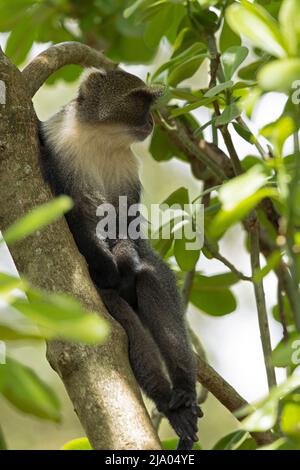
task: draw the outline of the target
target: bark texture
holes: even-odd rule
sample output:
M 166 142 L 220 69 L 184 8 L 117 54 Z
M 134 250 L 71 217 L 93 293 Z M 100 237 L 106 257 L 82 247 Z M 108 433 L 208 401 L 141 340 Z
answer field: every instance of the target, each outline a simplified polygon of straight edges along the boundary
M 20 242 L 9 247 L 18 270 L 37 286 L 56 292 L 68 292 L 76 296 L 86 307 L 99 312 L 111 324 L 111 334 L 108 340 L 102 347 L 88 347 L 60 341 L 53 341 L 48 344 L 48 358 L 50 363 L 62 379 L 76 411 L 94 449 L 159 449 L 160 445 L 145 408 L 128 360 L 126 335 L 121 328 L 107 313 L 89 277 L 86 265 L 76 246 L 64 220 L 60 220 Z M 50 191 L 43 181 L 38 162 L 39 154 L 36 125 L 36 118 L 28 89 L 30 77 L 24 78 L 17 68 L 13 66 L 0 50 L 0 79 L 4 82 L 6 90 L 6 103 L 0 105 L 0 228 L 5 229 L 13 222 L 36 206 L 46 202 L 52 197 Z

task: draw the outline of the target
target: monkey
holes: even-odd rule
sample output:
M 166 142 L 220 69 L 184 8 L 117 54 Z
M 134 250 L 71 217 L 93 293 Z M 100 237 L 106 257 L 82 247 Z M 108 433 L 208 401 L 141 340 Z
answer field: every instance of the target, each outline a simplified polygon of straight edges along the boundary
M 86 260 L 90 276 L 110 314 L 121 324 L 128 336 L 129 358 L 133 372 L 142 390 L 155 404 L 159 412 L 163 413 L 179 437 L 178 449 L 191 449 L 197 439 L 197 419 L 203 415 L 196 398 L 196 364 L 186 329 L 183 304 L 173 271 L 153 250 L 145 236 L 135 239 L 120 236 L 120 221 L 118 221 L 115 236 L 111 239 L 96 235 L 97 220 L 96 209 L 107 202 L 116 208 L 116 214 L 121 217 L 118 206 L 119 196 L 126 196 L 126 211 L 131 205 L 140 203 L 142 189 L 137 158 L 131 149 L 133 142 L 142 141 L 151 134 L 154 124 L 151 108 L 163 91 L 147 85 L 138 77 L 119 68 L 111 71 L 92 68 L 83 73 L 77 96 L 47 121 L 39 123 L 39 135 L 41 154 L 41 165 L 44 177 L 55 195 L 66 194 L 73 198 L 74 206 L 66 215 L 68 225 L 79 250 Z

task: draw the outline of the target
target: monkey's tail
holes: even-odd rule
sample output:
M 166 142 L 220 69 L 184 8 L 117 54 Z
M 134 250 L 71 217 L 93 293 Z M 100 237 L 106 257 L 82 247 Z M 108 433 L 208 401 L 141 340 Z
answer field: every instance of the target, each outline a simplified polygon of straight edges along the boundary
M 194 443 L 192 440 L 188 439 L 180 438 L 178 442 L 177 449 L 178 450 L 192 450 Z

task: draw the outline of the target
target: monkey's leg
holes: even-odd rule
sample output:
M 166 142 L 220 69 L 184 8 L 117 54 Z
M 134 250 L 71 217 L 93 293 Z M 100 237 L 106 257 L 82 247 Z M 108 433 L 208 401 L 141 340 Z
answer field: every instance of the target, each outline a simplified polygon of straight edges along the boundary
M 113 290 L 101 290 L 100 293 L 105 304 L 111 314 L 123 327 L 127 334 L 129 342 L 129 357 L 132 369 L 139 384 L 148 397 L 154 401 L 159 411 L 166 415 L 178 436 L 184 439 L 188 436 L 190 441 L 196 440 L 194 427 L 190 422 L 190 418 L 183 409 L 178 411 L 168 409 L 172 394 L 170 383 L 167 378 L 162 368 L 162 364 L 159 351 L 150 334 L 143 326 L 136 314 L 128 304 Z
M 193 354 L 188 340 L 180 298 L 174 288 L 173 297 L 159 279 L 159 277 L 151 267 L 145 268 L 137 276 L 137 281 L 138 313 L 142 321 L 149 329 L 158 345 L 167 366 L 175 389 L 191 391 L 194 394 L 196 378 L 196 366 Z M 174 279 L 170 276 L 170 283 Z
M 195 386 L 196 382 L 196 363 L 188 340 L 180 298 L 174 280 L 172 273 L 168 273 L 164 267 L 164 280 L 161 282 L 155 271 L 155 267 L 144 268 L 137 276 L 138 313 L 144 323 L 149 329 L 158 345 L 167 366 L 173 384 L 172 397 L 169 404 L 170 414 L 168 419 L 172 422 L 175 416 L 179 419 L 186 419 L 190 424 L 189 434 L 184 437 L 194 441 L 197 430 L 197 419 L 202 413 L 197 403 Z M 166 274 L 168 278 L 166 283 Z
M 129 358 L 135 376 L 140 386 L 145 392 L 155 403 L 161 412 L 167 407 L 171 397 L 171 388 L 170 383 L 162 369 L 162 363 L 159 351 L 150 334 L 143 326 L 136 314 L 123 298 L 121 298 L 116 291 L 109 289 L 100 290 L 101 297 L 111 315 L 122 325 L 127 334 L 129 343 Z

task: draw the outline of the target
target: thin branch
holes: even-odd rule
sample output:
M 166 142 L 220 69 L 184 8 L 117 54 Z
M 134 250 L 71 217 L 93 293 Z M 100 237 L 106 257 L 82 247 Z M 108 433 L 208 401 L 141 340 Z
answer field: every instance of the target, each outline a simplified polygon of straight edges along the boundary
M 183 304 L 186 310 L 189 302 L 190 295 L 192 288 L 195 275 L 195 267 L 193 270 L 189 271 L 185 274 L 184 281 L 183 289 L 182 290 L 182 294 Z
M 252 278 L 248 276 L 245 275 L 241 272 L 228 260 L 222 255 L 220 253 L 217 249 L 215 249 L 213 245 L 205 238 L 204 247 L 210 252 L 213 257 L 221 262 L 233 272 L 236 276 L 242 280 L 252 282 Z
M 265 295 L 262 280 L 258 282 L 254 282 L 254 287 L 257 309 L 260 332 L 267 377 L 269 388 L 276 386 L 276 379 L 275 370 L 272 361 L 272 350 L 269 326 L 265 300 Z M 259 227 L 259 223 L 255 212 L 253 212 L 247 220 L 250 238 L 250 244 L 251 246 L 250 251 L 251 263 L 252 277 L 254 277 L 256 272 L 261 271 L 260 262 Z
M 294 300 L 295 312 L 294 312 L 296 328 L 300 333 L 300 301 L 299 278 L 299 274 L 297 258 L 294 248 L 295 241 L 294 240 L 294 228 L 295 206 L 296 196 L 298 189 L 300 174 L 300 152 L 298 131 L 294 133 L 294 151 L 296 163 L 293 177 L 289 187 L 288 212 L 286 234 L 286 247 L 289 258 L 290 269 L 293 286 L 292 293 Z
M 218 181 L 221 182 L 227 179 L 227 176 L 221 167 L 220 167 L 202 151 L 202 149 L 198 146 L 187 136 L 186 136 L 184 127 L 181 124 L 179 120 L 173 122 L 176 126 L 176 130 L 170 132 L 176 133 L 177 138 L 182 142 L 187 150 L 195 157 L 206 165 L 214 176 L 217 177 Z
M 263 160 L 266 160 L 268 157 L 268 153 L 265 152 L 262 146 L 258 140 L 252 132 L 246 123 L 242 118 L 241 116 L 240 116 L 236 118 L 236 121 L 250 133 L 253 139 L 253 145 L 255 145 Z
M 235 172 L 236 175 L 239 175 L 243 173 L 243 169 L 240 161 L 234 146 L 230 133 L 229 133 L 227 125 L 225 125 L 220 128 L 221 130 L 222 135 L 233 165 Z
M 104 56 L 102 53 L 84 44 L 77 42 L 66 42 L 52 46 L 35 57 L 24 69 L 22 73 L 24 80 L 27 84 L 31 98 L 33 97 L 38 90 L 49 77 L 53 73 L 66 65 L 75 64 L 84 67 L 90 67 L 103 68 L 106 70 L 112 70 L 118 67 L 118 65 Z
M 287 341 L 289 337 L 286 321 L 285 314 L 284 304 L 282 292 L 282 287 L 280 279 L 278 280 L 277 293 L 277 299 L 279 315 L 280 322 L 282 326 L 283 330 L 283 335 L 284 341 Z
M 198 381 L 210 392 L 233 414 L 239 410 L 249 405 L 247 401 L 223 378 L 204 360 L 201 357 L 197 356 L 198 366 Z M 258 444 L 263 445 L 273 442 L 273 436 L 271 432 L 265 432 L 261 433 L 254 433 L 252 434 Z M 241 421 L 244 417 L 239 416 Z

